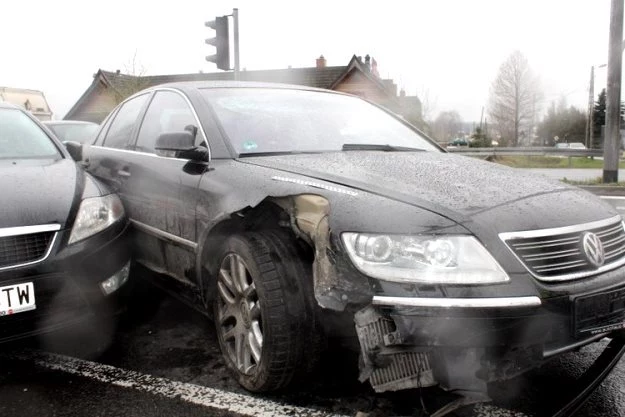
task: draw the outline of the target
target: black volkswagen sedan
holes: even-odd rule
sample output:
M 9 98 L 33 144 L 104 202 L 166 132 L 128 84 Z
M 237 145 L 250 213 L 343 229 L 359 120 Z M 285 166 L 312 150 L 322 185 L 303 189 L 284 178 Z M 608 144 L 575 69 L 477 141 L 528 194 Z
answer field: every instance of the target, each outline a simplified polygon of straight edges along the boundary
M 224 82 L 170 84 L 147 89 L 125 100 L 107 117 L 93 145 L 84 150 L 89 171 L 119 192 L 136 232 L 134 247 L 138 262 L 155 273 L 150 277 L 214 319 L 223 356 L 236 379 L 250 391 L 266 391 L 284 388 L 311 369 L 326 343 L 341 339 L 360 353 L 360 380 L 368 380 L 378 392 L 436 385 L 480 399 L 487 399 L 487 383 L 511 378 L 556 356 L 607 337 L 614 339 L 612 360 L 622 355 L 622 330 L 625 323 L 625 233 L 623 221 L 611 207 L 581 189 L 488 162 L 449 154 L 401 118 L 363 99 L 334 92 L 294 86 Z
M 129 276 L 130 248 L 126 233 L 128 221 L 119 197 L 77 165 L 62 145 L 28 113 L 14 106 L 0 103 L 0 241 L 0 343 L 34 335 L 42 335 L 42 340 L 61 347 L 66 340 L 76 343 L 76 351 L 89 354 L 84 348 L 88 346 L 96 350 L 104 348 L 115 324 L 115 317 L 122 307 L 121 290 Z

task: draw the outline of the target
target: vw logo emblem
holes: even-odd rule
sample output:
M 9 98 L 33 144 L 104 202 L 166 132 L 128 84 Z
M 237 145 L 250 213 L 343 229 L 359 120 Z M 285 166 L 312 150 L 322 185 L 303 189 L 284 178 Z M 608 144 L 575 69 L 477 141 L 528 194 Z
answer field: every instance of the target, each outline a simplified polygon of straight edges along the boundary
M 605 256 L 603 246 L 601 241 L 597 235 L 591 232 L 586 232 L 582 237 L 582 245 L 583 251 L 587 259 L 593 266 L 598 267 L 602 266 L 605 261 Z

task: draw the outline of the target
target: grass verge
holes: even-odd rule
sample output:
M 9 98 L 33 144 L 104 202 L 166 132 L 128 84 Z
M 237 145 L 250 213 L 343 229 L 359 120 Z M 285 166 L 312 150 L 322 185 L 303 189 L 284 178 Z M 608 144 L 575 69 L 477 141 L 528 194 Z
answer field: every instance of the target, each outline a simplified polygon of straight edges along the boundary
M 516 168 L 556 168 L 591 169 L 593 168 L 598 169 L 603 168 L 603 160 L 586 157 L 570 157 L 544 156 L 494 156 L 491 161 L 504 165 Z M 625 161 L 620 161 L 619 168 L 625 168 Z

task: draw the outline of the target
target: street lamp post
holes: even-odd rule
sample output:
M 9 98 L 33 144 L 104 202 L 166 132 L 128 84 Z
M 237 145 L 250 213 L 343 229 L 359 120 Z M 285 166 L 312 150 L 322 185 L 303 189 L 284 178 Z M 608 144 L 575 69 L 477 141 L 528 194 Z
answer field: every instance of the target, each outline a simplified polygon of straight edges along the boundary
M 620 136 L 620 109 L 621 87 L 621 76 L 623 45 L 623 26 L 624 4 L 624 0 L 612 0 L 611 4 L 608 70 L 606 107 L 606 132 L 604 144 L 604 158 L 603 183 L 613 183 L 618 182 L 618 171 Z

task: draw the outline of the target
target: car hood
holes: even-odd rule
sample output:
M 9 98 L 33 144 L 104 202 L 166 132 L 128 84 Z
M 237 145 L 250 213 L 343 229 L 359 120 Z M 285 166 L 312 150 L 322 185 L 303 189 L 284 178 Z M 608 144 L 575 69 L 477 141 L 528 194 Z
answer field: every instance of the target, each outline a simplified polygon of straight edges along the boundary
M 57 223 L 64 227 L 74 203 L 81 196 L 77 191 L 78 184 L 83 180 L 81 172 L 70 158 L 58 160 L 0 160 L 0 210 L 2 214 L 0 218 L 0 228 Z
M 243 158 L 239 161 L 320 179 L 381 195 L 435 212 L 462 223 L 478 216 L 486 218 L 489 211 L 496 211 L 505 206 L 515 205 L 514 202 L 555 193 L 585 193 L 574 187 L 525 171 L 467 157 L 438 152 L 393 152 L 348 151 L 334 153 L 287 155 Z

